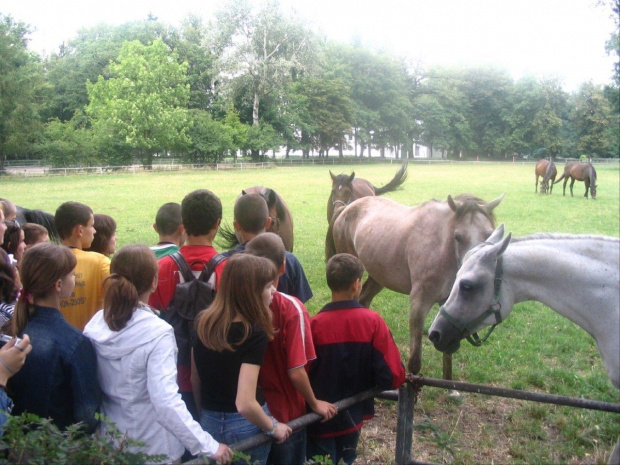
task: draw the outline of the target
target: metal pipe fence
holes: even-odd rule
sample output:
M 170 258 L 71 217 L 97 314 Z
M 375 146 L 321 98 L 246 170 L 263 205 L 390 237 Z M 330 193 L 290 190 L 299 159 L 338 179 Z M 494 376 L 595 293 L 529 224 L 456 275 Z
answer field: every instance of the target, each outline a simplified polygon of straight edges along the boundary
M 397 426 L 395 456 L 395 463 L 399 465 L 423 465 L 426 463 L 412 460 L 414 424 L 414 411 L 419 391 L 425 386 L 472 393 L 565 406 L 610 412 L 620 414 L 620 404 L 580 398 L 576 398 L 469 383 L 412 375 L 408 375 L 406 383 L 397 391 L 383 391 L 379 388 L 375 388 L 337 402 L 338 410 L 342 411 L 369 398 L 374 397 L 398 402 Z M 260 434 L 229 446 L 234 450 L 241 451 L 273 440 L 264 434 Z M 287 424 L 294 430 L 305 427 L 322 419 L 317 413 L 310 413 L 291 421 Z M 204 458 L 198 458 L 185 463 L 192 465 L 205 464 Z

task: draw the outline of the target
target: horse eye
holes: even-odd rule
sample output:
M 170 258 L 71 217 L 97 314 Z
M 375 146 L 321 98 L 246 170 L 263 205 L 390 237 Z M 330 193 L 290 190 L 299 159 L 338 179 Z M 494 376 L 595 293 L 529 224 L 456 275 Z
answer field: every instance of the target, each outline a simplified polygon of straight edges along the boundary
M 469 292 L 473 290 L 474 289 L 474 285 L 472 282 L 468 281 L 462 281 L 459 283 L 459 287 L 461 291 L 465 292 Z
M 455 240 L 460 243 L 461 242 L 463 241 L 463 235 L 459 233 L 455 233 Z

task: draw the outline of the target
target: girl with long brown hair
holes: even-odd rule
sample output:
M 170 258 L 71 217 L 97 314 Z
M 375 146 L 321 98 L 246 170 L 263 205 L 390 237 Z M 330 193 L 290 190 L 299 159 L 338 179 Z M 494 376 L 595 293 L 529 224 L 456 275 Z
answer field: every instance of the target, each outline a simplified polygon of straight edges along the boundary
M 219 444 L 194 421 L 181 398 L 177 385 L 176 354 L 177 348 L 172 327 L 164 321 L 145 303 L 157 286 L 158 265 L 153 252 L 145 245 L 128 245 L 116 252 L 111 262 L 110 273 L 104 283 L 104 308 L 94 315 L 85 328 L 84 334 L 92 340 L 97 354 L 98 375 L 103 393 L 102 412 L 122 431 L 132 438 L 146 443 L 141 451 L 151 455 L 165 454 L 167 463 L 180 460 L 186 447 L 192 454 L 203 454 L 225 464 L 233 456 L 226 444 Z
M 13 413 L 18 415 L 26 411 L 45 418 L 51 418 L 58 427 L 63 428 L 78 422 L 84 422 L 90 432 L 98 425 L 95 417 L 100 401 L 100 391 L 97 379 L 96 358 L 91 342 L 78 330 L 69 324 L 60 312 L 60 299 L 71 299 L 75 283 L 74 271 L 77 259 L 69 248 L 51 243 L 40 243 L 24 252 L 20 270 L 22 289 L 13 313 L 13 332 L 19 337 L 26 332 L 35 343 L 22 369 L 11 380 L 15 406 Z
M 193 344 L 192 359 L 192 385 L 202 427 L 217 439 L 228 443 L 241 440 L 263 432 L 280 442 L 286 440 L 291 433 L 290 427 L 277 421 L 270 414 L 260 390 L 257 385 L 259 371 L 263 361 L 268 341 L 274 337 L 269 305 L 274 292 L 273 282 L 277 273 L 275 265 L 268 259 L 239 253 L 232 256 L 228 261 L 221 276 L 217 293 L 212 305 L 198 315 L 195 324 L 197 339 Z M 270 442 L 245 451 L 251 458 L 251 463 L 266 463 L 270 448 Z

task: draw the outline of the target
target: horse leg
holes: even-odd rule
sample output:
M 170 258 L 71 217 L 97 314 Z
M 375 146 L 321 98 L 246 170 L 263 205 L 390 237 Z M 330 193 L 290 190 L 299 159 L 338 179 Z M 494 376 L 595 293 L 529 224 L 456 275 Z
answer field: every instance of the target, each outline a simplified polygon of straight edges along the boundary
M 564 180 L 563 187 L 563 196 L 565 196 L 565 193 L 566 185 L 568 181 L 568 177 L 567 176 Z
M 362 305 L 369 308 L 371 303 L 374 298 L 384 287 L 376 281 L 369 275 L 363 285 L 359 301 Z
M 537 193 L 538 185 L 538 178 L 539 178 L 538 174 L 536 174 L 535 187 L 535 193 Z
M 424 321 L 434 302 L 426 302 L 421 290 L 419 290 L 414 287 L 410 294 L 410 315 L 409 319 L 410 341 L 410 357 L 408 363 L 408 371 L 413 374 L 417 374 L 421 371 L 422 357 L 422 339 L 424 327 Z
M 571 178 L 570 189 L 571 197 L 573 197 L 573 186 L 575 182 L 575 179 L 573 178 Z
M 554 177 L 549 181 L 551 181 L 549 187 L 549 195 L 551 195 L 553 188 L 554 183 L 555 181 L 555 177 Z
M 589 180 L 586 179 L 584 183 L 585 183 L 585 192 L 584 196 L 587 200 L 588 196 L 588 191 L 590 187 L 590 183 Z

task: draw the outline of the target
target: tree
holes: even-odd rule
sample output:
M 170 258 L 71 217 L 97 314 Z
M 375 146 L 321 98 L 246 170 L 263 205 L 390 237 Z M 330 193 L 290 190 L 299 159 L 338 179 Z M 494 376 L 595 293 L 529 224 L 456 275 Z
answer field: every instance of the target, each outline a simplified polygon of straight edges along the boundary
M 52 88 L 47 100 L 45 115 L 46 119 L 57 118 L 63 122 L 71 119 L 76 111 L 84 109 L 88 103 L 88 95 L 86 85 L 88 81 L 95 82 L 99 76 L 109 77 L 109 64 L 117 58 L 123 44 L 127 41 L 138 40 L 145 45 L 159 38 L 166 39 L 168 33 L 166 28 L 163 24 L 153 20 L 131 22 L 116 26 L 101 24 L 91 28 L 80 30 L 76 38 L 60 46 L 58 52 L 52 55 L 47 61 L 47 78 Z
M 302 57 L 308 50 L 308 31 L 300 21 L 284 17 L 280 11 L 277 3 L 269 2 L 256 12 L 252 10 L 250 3 L 246 0 L 235 0 L 229 4 L 227 8 L 217 14 L 215 48 L 220 51 L 222 73 L 221 77 L 225 79 L 225 89 L 231 94 L 242 94 L 247 92 L 251 99 L 253 132 L 261 135 L 260 141 L 271 141 L 271 137 L 265 135 L 271 131 L 267 128 L 263 131 L 257 128 L 261 125 L 260 104 L 268 96 L 278 94 L 292 78 L 292 71 L 301 67 Z M 252 144 L 252 159 L 257 159 L 260 150 L 265 150 L 268 146 L 258 146 L 255 140 Z
M 187 106 L 189 98 L 189 86 L 186 82 L 187 63 L 178 64 L 176 53 L 171 53 L 167 45 L 159 39 L 146 46 L 137 41 L 124 43 L 117 60 L 109 64 L 110 78 L 99 77 L 96 83 L 88 83 L 87 88 L 90 101 L 86 111 L 93 119 L 93 130 L 111 130 L 123 137 L 126 144 L 137 150 L 144 163 L 151 166 L 154 154 L 181 147 L 189 143 L 187 132 L 188 123 Z
M 43 132 L 39 113 L 41 100 L 43 99 L 44 83 L 41 64 L 37 58 L 27 50 L 27 36 L 30 31 L 24 23 L 15 23 L 10 16 L 4 16 L 0 15 L 0 172 L 4 169 L 6 159 L 16 159 L 31 155 L 35 150 L 36 144 Z
M 602 88 L 589 82 L 582 85 L 575 97 L 574 107 L 571 118 L 575 128 L 578 139 L 577 147 L 580 152 L 589 156 L 595 156 L 602 157 L 609 156 L 609 150 L 613 143 L 609 129 L 613 120 L 609 102 L 604 96 Z

